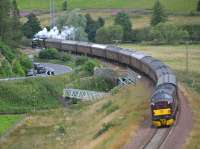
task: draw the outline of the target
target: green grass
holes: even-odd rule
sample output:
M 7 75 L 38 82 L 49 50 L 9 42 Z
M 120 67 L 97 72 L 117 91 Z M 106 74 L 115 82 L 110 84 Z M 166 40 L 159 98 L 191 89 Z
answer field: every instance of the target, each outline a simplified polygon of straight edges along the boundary
M 55 108 L 59 106 L 58 99 L 62 94 L 63 89 L 66 83 L 70 81 L 69 75 L 64 75 L 66 76 L 59 76 L 48 78 L 40 78 L 21 80 L 16 81 L 0 82 L 0 112 L 10 113 L 14 112 L 19 113 L 29 112 L 35 109 L 36 110 L 40 109 Z
M 156 0 L 139 0 L 141 1 L 135 0 L 98 0 L 100 1 L 94 0 L 68 0 L 68 4 L 70 8 L 124 8 L 143 9 L 151 9 L 155 1 Z M 195 11 L 196 9 L 197 0 L 161 0 L 161 1 L 168 11 L 175 12 L 188 12 Z M 22 10 L 29 10 L 47 9 L 45 10 L 49 9 L 49 1 L 45 0 L 17 0 L 19 7 Z M 61 10 L 63 0 L 55 0 L 56 4 L 56 8 L 57 10 Z
M 0 115 L 0 136 L 6 132 L 9 128 L 13 126 L 13 124 L 14 124 L 22 118 L 22 116 L 20 115 Z

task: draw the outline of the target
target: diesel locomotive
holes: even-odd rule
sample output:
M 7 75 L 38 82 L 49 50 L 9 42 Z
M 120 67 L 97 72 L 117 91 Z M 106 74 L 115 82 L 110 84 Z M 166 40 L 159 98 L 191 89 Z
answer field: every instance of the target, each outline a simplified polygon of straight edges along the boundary
M 132 69 L 137 70 L 150 78 L 154 83 L 155 87 L 150 102 L 152 117 L 152 125 L 157 127 L 168 126 L 173 125 L 175 120 L 178 107 L 177 86 L 176 77 L 169 67 L 162 62 L 150 56 L 138 51 L 118 47 L 110 45 L 106 45 L 90 43 L 86 42 L 74 41 L 64 40 L 48 39 L 44 39 L 38 41 L 38 42 L 42 48 L 55 48 L 61 51 L 64 51 L 76 54 L 82 54 L 96 57 L 115 62 L 125 65 Z

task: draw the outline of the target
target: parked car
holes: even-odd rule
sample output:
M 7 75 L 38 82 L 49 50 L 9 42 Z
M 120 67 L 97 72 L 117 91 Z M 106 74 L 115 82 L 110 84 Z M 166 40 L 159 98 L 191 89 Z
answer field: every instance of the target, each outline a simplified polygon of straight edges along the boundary
M 33 69 L 29 69 L 27 72 L 26 76 L 35 76 L 36 74 L 35 70 Z
M 39 63 L 34 63 L 34 68 L 37 72 L 39 74 L 46 73 L 46 69 L 45 66 Z

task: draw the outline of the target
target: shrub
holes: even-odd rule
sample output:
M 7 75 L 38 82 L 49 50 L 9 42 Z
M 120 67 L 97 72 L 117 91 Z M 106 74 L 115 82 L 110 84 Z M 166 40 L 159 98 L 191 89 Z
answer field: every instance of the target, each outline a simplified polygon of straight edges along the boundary
M 88 72 L 90 73 L 88 74 L 93 74 L 95 66 L 96 66 L 95 62 L 91 60 L 88 61 L 84 64 L 83 69 Z
M 31 60 L 26 56 L 25 55 L 21 55 L 20 58 L 20 63 L 24 70 L 27 71 L 27 70 L 32 68 L 33 65 Z
M 62 53 L 61 57 L 60 55 L 62 61 L 66 62 L 72 60 L 72 57 L 67 53 Z
M 78 57 L 75 61 L 75 64 L 76 66 L 84 64 L 88 59 L 86 56 L 82 56 Z
M 145 41 L 150 41 L 151 39 L 150 29 L 152 28 L 149 27 L 145 27 L 147 28 L 138 29 L 133 31 L 132 37 L 132 41 L 140 42 Z
M 158 43 L 176 43 L 181 42 L 179 41 L 186 39 L 184 38 L 188 37 L 188 32 L 180 28 L 179 28 L 175 25 L 167 23 L 159 23 L 159 24 L 153 27 L 152 27 L 151 31 L 151 35 L 153 40 L 153 42 Z
M 47 48 L 49 49 L 45 49 L 41 51 L 40 50 L 39 57 L 39 58 L 44 59 L 55 59 L 59 58 L 59 54 L 57 49 L 51 48 Z
M 114 25 L 114 26 L 107 27 L 103 27 L 98 30 L 97 31 L 96 38 L 96 42 L 101 43 L 115 43 L 115 41 L 121 41 L 123 37 L 123 31 L 122 27 L 118 25 Z
M 106 123 L 103 123 L 102 127 L 100 129 L 95 135 L 93 138 L 95 139 L 103 134 L 107 131 L 114 126 L 114 124 L 110 122 Z
M 0 72 L 0 76 L 7 77 L 12 75 L 12 67 L 9 62 L 5 59 L 1 62 Z
M 21 65 L 19 60 L 15 59 L 12 64 L 12 68 L 14 69 L 12 69 L 15 74 L 23 76 L 25 75 L 25 72 Z
M 191 24 L 189 25 L 184 25 L 180 27 L 184 30 L 186 30 L 189 34 L 189 40 L 194 41 L 200 41 L 200 25 L 196 24 Z

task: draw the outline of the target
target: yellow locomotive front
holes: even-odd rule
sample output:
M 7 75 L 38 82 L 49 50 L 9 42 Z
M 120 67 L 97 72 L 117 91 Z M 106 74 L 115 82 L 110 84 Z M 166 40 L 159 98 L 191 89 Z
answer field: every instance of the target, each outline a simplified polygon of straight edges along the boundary
M 175 88 L 171 87 L 170 89 L 168 84 L 168 88 L 164 88 L 163 86 L 155 92 L 153 96 L 152 95 L 151 103 L 152 121 L 152 125 L 158 127 L 166 126 L 170 126 L 174 123 L 176 116 L 177 107 L 176 92 Z M 173 90 L 168 90 L 171 89 Z

